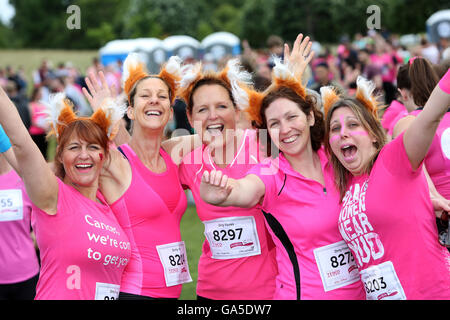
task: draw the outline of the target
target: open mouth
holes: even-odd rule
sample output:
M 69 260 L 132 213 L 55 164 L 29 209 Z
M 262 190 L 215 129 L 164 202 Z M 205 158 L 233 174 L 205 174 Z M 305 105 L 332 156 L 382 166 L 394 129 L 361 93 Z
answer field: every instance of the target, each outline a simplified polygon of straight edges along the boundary
M 76 168 L 81 171 L 86 171 L 92 168 L 93 166 L 93 164 L 78 164 L 74 166 L 76 167 L 74 168 Z
M 350 161 L 354 159 L 357 149 L 357 147 L 353 145 L 349 144 L 348 144 L 341 146 L 341 150 L 345 160 L 348 161 Z
M 295 142 L 299 136 L 300 135 L 294 135 L 292 136 L 291 136 L 287 138 L 281 140 L 283 143 L 288 144 Z
M 145 114 L 148 116 L 158 116 L 158 117 L 162 115 L 162 112 L 161 111 L 153 110 L 148 110 L 150 111 L 146 111 Z
M 220 124 L 214 124 L 206 127 L 206 129 L 211 136 L 217 136 L 222 135 L 222 133 L 224 129 L 224 125 Z

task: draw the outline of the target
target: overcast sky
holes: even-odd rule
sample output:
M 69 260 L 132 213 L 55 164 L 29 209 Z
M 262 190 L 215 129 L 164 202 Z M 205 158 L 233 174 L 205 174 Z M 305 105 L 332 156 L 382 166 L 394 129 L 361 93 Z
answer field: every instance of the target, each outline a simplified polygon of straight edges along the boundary
M 14 7 L 13 7 L 10 5 L 8 0 L 0 0 L 0 19 L 3 23 L 7 24 L 14 15 L 15 12 Z

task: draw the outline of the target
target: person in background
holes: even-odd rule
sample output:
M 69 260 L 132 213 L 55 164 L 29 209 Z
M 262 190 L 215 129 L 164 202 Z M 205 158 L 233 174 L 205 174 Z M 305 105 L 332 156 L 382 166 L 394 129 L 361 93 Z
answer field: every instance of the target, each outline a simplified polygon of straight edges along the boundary
M 0 143 L 0 300 L 33 300 L 36 293 L 36 287 L 39 275 L 39 264 L 35 249 L 34 242 L 32 238 L 31 223 L 32 204 L 25 191 L 25 188 L 21 179 L 8 162 L 5 157 L 15 160 L 13 152 L 11 148 L 5 151 L 8 141 L 1 140 Z M 6 139 L 4 132 L 0 124 L 0 139 Z
M 29 108 L 31 116 L 31 125 L 29 129 L 29 132 L 33 140 L 36 144 L 44 157 L 47 158 L 47 149 L 48 145 L 46 137 L 49 128 L 48 124 L 46 120 L 47 115 L 45 114 L 46 106 L 41 102 L 42 96 L 42 87 L 39 86 L 34 88 L 31 96 L 31 100 L 29 104 Z

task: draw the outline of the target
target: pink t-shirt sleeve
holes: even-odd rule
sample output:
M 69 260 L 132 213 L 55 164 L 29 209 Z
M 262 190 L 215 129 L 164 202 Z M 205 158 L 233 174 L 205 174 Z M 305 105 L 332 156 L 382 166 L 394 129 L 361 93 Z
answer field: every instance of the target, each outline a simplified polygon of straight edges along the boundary
M 405 149 L 404 142 L 404 131 L 396 138 L 383 147 L 378 157 L 382 162 L 383 166 L 387 169 L 390 174 L 394 176 L 416 176 L 422 172 L 421 167 L 422 169 L 423 160 L 419 166 L 415 171 L 412 167 Z
M 272 196 L 276 187 L 275 182 L 275 173 L 273 172 L 273 168 L 271 159 L 264 159 L 262 162 L 252 167 L 246 174 L 253 174 L 257 176 L 261 179 L 265 186 L 265 193 L 262 205 L 263 208 L 267 208 L 270 204 L 270 199 L 273 198 Z

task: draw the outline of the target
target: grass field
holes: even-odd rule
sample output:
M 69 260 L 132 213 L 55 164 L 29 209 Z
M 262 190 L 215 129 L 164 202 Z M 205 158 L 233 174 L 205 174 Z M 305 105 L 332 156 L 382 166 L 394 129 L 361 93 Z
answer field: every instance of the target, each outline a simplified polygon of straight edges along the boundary
M 87 68 L 91 65 L 92 59 L 98 55 L 98 51 L 79 51 L 57 50 L 0 50 L 0 69 L 10 65 L 16 70 L 19 68 L 23 68 L 29 89 L 32 87 L 32 74 L 34 70 L 38 69 L 43 59 L 47 59 L 55 68 L 61 62 L 71 62 L 83 75 Z M 195 206 L 190 205 L 183 217 L 181 223 L 181 230 L 182 238 L 185 242 L 186 246 L 189 268 L 193 282 L 184 284 L 180 299 L 187 300 L 191 300 L 196 299 L 197 267 L 199 258 L 201 253 L 201 247 L 204 237 L 203 233 L 204 229 L 203 225 L 197 216 Z M 54 140 L 49 143 L 49 160 L 53 159 L 55 144 Z
M 196 299 L 196 287 L 198 275 L 197 270 L 199 258 L 201 254 L 201 248 L 204 238 L 204 227 L 197 215 L 195 205 L 189 205 L 181 221 L 181 230 L 182 240 L 185 242 L 190 272 L 193 282 L 188 283 L 183 285 L 183 289 L 181 294 L 180 299 L 185 300 L 192 300 Z

